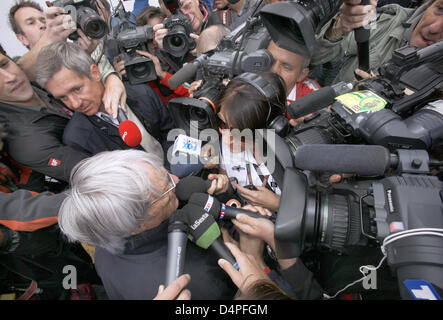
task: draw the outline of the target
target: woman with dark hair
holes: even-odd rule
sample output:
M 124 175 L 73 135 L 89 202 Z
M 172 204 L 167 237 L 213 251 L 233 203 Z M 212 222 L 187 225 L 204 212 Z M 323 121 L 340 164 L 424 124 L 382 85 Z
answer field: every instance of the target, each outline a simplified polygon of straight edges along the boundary
M 269 72 L 258 74 L 245 73 L 230 81 L 220 94 L 217 102 L 218 116 L 220 120 L 219 131 L 222 137 L 220 161 L 220 170 L 237 183 L 232 184 L 244 199 L 251 204 L 261 206 L 274 211 L 278 209 L 281 190 L 274 180 L 270 171 L 258 149 L 255 134 L 255 129 L 265 129 L 276 116 L 285 114 L 286 108 L 286 91 L 284 82 L 279 75 Z

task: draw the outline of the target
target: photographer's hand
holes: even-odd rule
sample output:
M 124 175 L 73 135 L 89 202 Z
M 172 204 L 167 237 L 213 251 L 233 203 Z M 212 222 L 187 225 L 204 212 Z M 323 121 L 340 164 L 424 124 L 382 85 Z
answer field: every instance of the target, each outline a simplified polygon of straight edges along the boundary
M 368 25 L 372 18 L 375 8 L 377 5 L 377 0 L 370 0 L 368 5 L 360 5 L 361 0 L 345 0 L 340 8 L 340 13 L 335 23 L 331 26 L 327 32 L 327 38 L 334 40 L 345 35 L 358 27 L 362 27 Z
M 197 50 L 199 38 L 199 35 L 198 35 L 194 33 L 191 33 L 189 34 L 190 38 L 194 39 L 195 43 L 196 43 L 196 47 L 192 50 L 188 52 L 194 56 L 198 56 L 197 54 Z
M 196 80 L 190 84 L 189 93 L 189 97 L 193 98 L 194 97 L 194 93 L 200 88 L 203 82 L 203 80 Z
M 229 178 L 226 175 L 222 174 L 209 174 L 208 176 L 208 180 L 212 182 L 210 187 L 208 188 L 207 193 L 212 194 L 218 194 L 226 192 L 229 190 L 230 184 Z
M 161 80 L 165 79 L 166 73 L 162 68 L 159 60 L 158 57 L 148 52 L 139 50 L 136 50 L 136 51 L 139 55 L 144 56 L 152 60 L 154 64 L 157 76 Z
M 77 32 L 79 36 L 79 39 L 78 37 L 77 42 L 82 49 L 90 55 L 92 54 L 100 42 L 100 40 L 92 39 L 91 39 L 87 36 L 84 33 L 81 29 L 78 29 Z
M 107 113 L 113 117 L 117 119 L 119 104 L 126 113 L 126 98 L 127 98 L 125 86 L 118 76 L 114 72 L 113 74 L 108 75 L 105 81 L 105 90 L 103 95 L 102 102 Z
M 168 31 L 169 30 L 165 28 L 163 24 L 158 24 L 154 26 L 153 27 L 154 37 L 154 41 L 156 45 L 159 50 L 163 50 L 163 40 L 166 35 L 167 35 Z
M 273 250 L 275 249 L 274 232 L 274 225 L 269 219 L 255 218 L 249 216 L 245 214 L 238 214 L 235 219 L 232 220 L 232 223 L 241 231 L 249 235 L 260 239 L 266 242 Z M 241 209 L 252 211 L 250 207 L 246 206 Z
M 76 22 L 72 20 L 71 16 L 69 14 L 65 14 L 64 9 L 60 7 L 50 7 L 45 11 L 46 23 L 46 29 L 42 37 L 38 42 L 42 41 L 45 45 L 57 42 L 65 41 L 70 34 L 77 29 Z
M 115 55 L 113 63 L 114 65 L 114 69 L 122 76 L 126 74 L 125 65 L 125 61 L 123 60 L 118 61 L 117 55 L 116 57 Z
M 65 41 L 70 34 L 76 30 L 76 23 L 72 20 L 70 15 L 64 13 L 64 9 L 59 7 L 50 7 L 45 11 L 46 25 L 46 29 L 41 37 L 33 47 L 16 62 L 23 69 L 30 81 L 35 81 L 34 72 L 36 60 L 39 53 L 42 48 L 52 43 Z
M 261 186 L 255 187 L 259 190 L 250 190 L 246 188 L 239 186 L 237 183 L 235 186 L 240 193 L 240 195 L 250 203 L 254 205 L 261 206 L 274 211 L 277 211 L 279 206 L 280 201 L 280 197 L 270 190 L 265 187 Z

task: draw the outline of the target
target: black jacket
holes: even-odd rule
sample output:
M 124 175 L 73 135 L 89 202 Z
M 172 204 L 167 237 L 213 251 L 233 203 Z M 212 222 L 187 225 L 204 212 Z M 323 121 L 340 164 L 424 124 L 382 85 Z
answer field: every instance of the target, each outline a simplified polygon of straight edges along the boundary
M 88 157 L 88 154 L 74 149 L 62 143 L 62 137 L 64 129 L 70 118 L 69 110 L 62 104 L 56 100 L 50 97 L 48 93 L 35 87 L 33 87 L 41 99 L 45 102 L 46 106 L 39 106 L 25 107 L 4 103 L 0 103 L 0 122 L 6 123 L 8 135 L 5 142 L 7 153 L 16 161 L 20 164 L 33 170 L 57 179 L 63 181 L 68 181 L 70 174 L 72 168 L 81 160 Z
M 145 300 L 154 298 L 157 294 L 159 285 L 165 283 L 166 268 L 168 221 L 164 222 L 155 228 L 131 237 L 127 240 L 125 252 L 120 255 L 114 255 L 102 248 L 96 246 L 95 255 L 95 264 L 97 272 L 101 278 L 107 294 L 110 299 L 130 299 L 134 300 L 141 299 Z M 191 280 L 187 288 L 191 291 L 192 299 L 203 300 L 231 300 L 235 293 L 236 289 L 229 277 L 217 264 L 217 257 L 209 250 L 203 250 L 188 240 L 184 272 L 191 275 Z

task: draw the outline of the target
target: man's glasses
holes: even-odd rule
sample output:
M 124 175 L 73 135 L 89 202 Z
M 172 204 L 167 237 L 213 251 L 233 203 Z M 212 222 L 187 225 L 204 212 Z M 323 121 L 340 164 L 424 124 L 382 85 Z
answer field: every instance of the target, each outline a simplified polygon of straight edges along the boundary
M 161 199 L 174 189 L 176 188 L 176 183 L 175 183 L 173 178 L 169 172 L 167 173 L 170 181 L 169 182 L 169 188 L 162 194 L 156 199 L 152 201 L 151 200 L 151 205 L 155 203 L 156 202 Z

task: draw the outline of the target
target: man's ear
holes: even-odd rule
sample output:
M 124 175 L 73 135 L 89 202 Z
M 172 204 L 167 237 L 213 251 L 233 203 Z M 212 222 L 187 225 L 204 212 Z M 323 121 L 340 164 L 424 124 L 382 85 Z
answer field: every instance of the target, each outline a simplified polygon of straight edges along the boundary
M 16 34 L 16 38 L 26 47 L 29 48 L 29 45 L 30 43 L 26 36 L 22 34 Z
M 297 82 L 303 81 L 308 75 L 309 73 L 309 68 L 305 67 L 299 75 L 296 81 Z
M 101 74 L 99 68 L 96 64 L 91 64 L 90 67 L 90 75 L 93 80 L 97 81 L 101 81 Z

